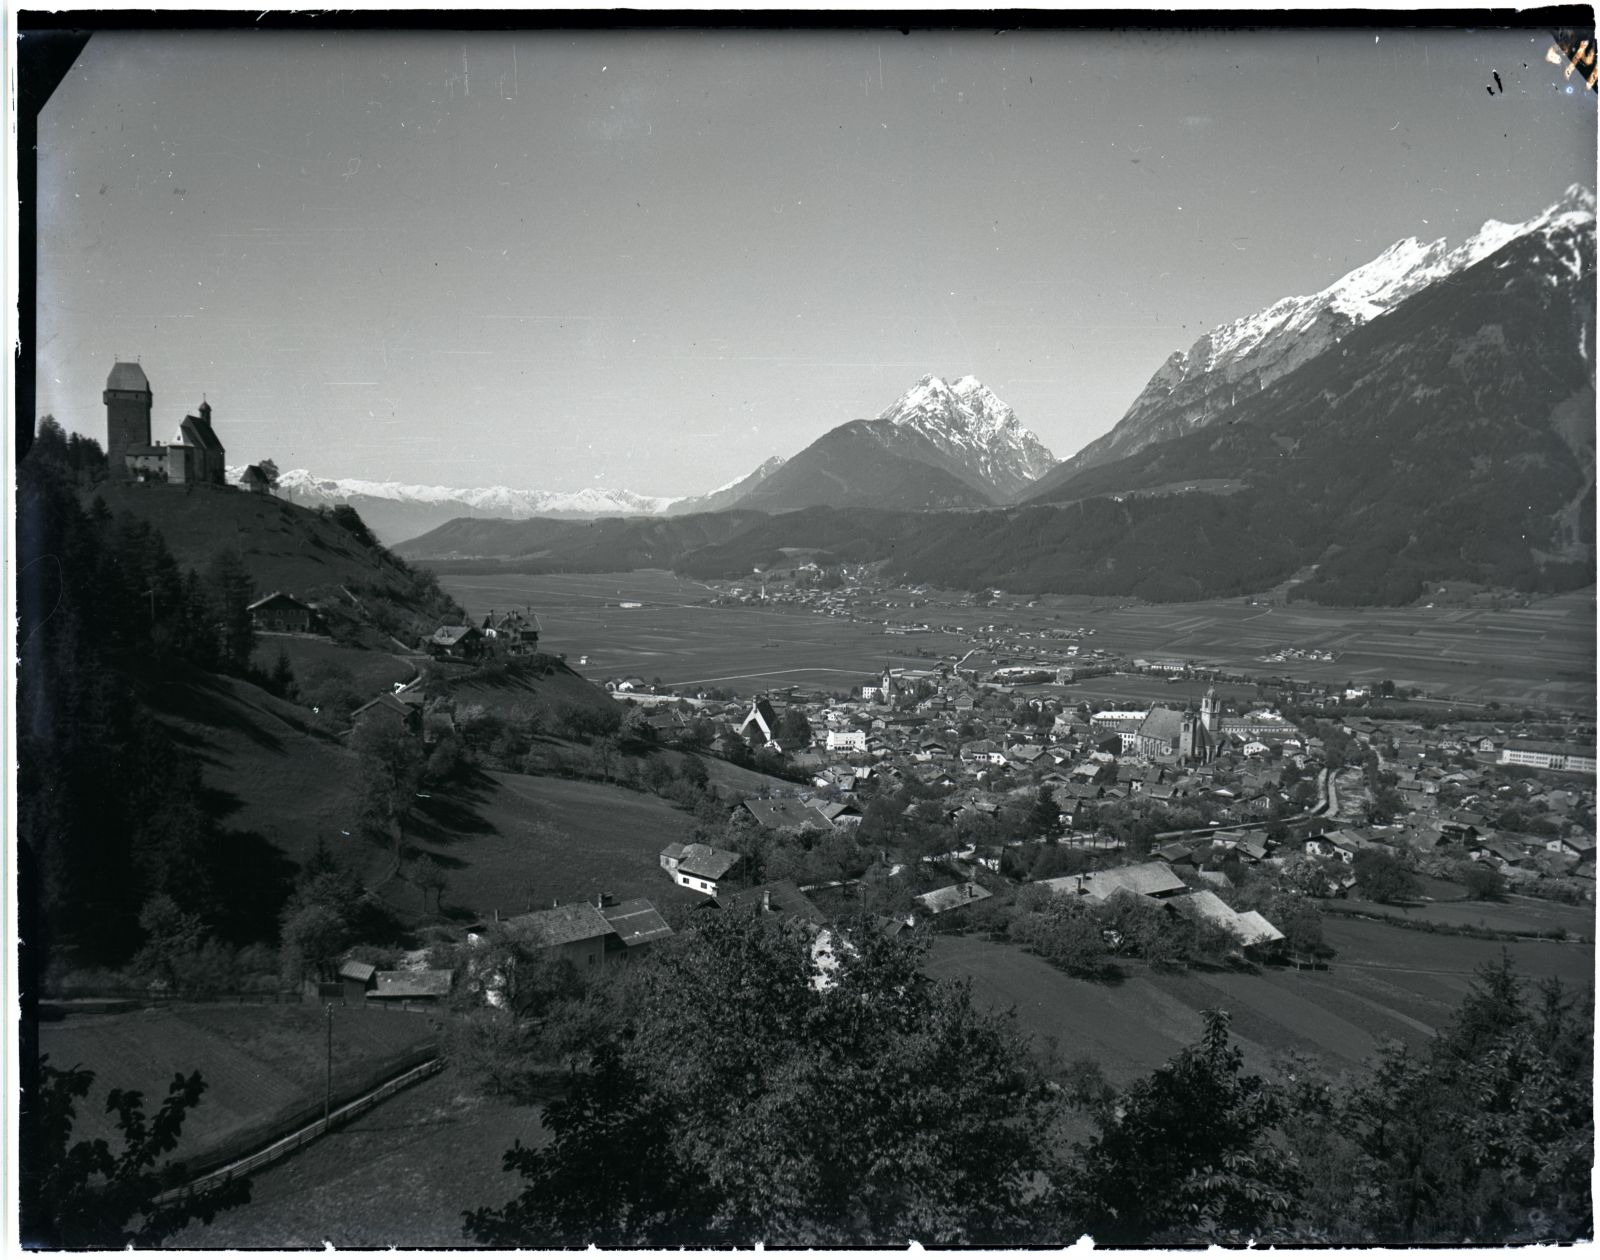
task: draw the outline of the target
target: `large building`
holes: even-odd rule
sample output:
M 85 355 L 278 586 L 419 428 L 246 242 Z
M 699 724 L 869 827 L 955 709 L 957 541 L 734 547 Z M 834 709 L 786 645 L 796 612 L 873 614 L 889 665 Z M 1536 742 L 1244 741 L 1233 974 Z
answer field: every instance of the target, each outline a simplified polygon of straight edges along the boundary
M 107 457 L 112 476 L 130 479 L 226 485 L 225 449 L 212 425 L 210 404 L 203 400 L 198 414 L 185 417 L 170 443 L 152 443 L 151 434 L 153 391 L 139 362 L 116 362 L 110 374 L 102 397 L 107 410 Z

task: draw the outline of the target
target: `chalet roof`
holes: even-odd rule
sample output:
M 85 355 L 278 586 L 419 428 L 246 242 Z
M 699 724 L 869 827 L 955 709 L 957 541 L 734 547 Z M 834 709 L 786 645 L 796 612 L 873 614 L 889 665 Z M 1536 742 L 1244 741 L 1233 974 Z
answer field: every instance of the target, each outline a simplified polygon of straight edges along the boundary
M 350 960 L 343 963 L 340 968 L 338 974 L 340 979 L 348 979 L 364 984 L 373 979 L 377 969 L 371 964 Z
M 479 633 L 476 627 L 469 625 L 442 625 L 435 630 L 430 638 L 431 643 L 442 646 L 453 646 L 463 641 L 468 637 Z
M 391 693 L 383 693 L 372 700 L 352 711 L 352 719 L 356 718 L 370 710 L 377 708 L 393 713 L 400 716 L 409 717 L 413 710 L 411 705 L 407 704 Z
M 943 887 L 920 895 L 914 899 L 932 916 L 989 898 L 993 893 L 973 881 Z
M 603 937 L 612 933 L 614 928 L 601 911 L 589 902 L 580 902 L 520 915 L 507 920 L 508 925 L 531 941 L 546 948 Z
M 719 894 L 714 902 L 721 909 L 742 910 L 778 915 L 784 920 L 801 919 L 819 928 L 828 926 L 828 918 L 799 888 L 793 880 L 781 880 L 731 893 Z
M 1145 896 L 1157 897 L 1186 891 L 1186 886 L 1165 862 L 1153 861 L 1135 865 L 1098 871 L 1080 876 L 1065 876 L 1041 882 L 1059 892 L 1081 892 L 1093 900 L 1104 901 L 1122 890 Z
M 119 362 L 115 363 L 108 377 L 105 388 L 111 390 L 142 392 L 150 392 L 149 382 L 140 364 L 133 362 Z
M 824 820 L 817 812 L 798 801 L 788 798 L 773 799 L 753 798 L 743 802 L 746 809 L 762 826 L 773 829 L 795 829 L 817 825 Z
M 680 870 L 703 879 L 714 881 L 723 877 L 742 859 L 739 853 L 717 849 L 706 844 L 693 843 L 684 845 L 678 859 Z
M 279 591 L 274 591 L 269 594 L 248 605 L 246 611 L 252 612 L 269 608 L 294 608 L 312 611 L 311 606 L 293 596 L 292 594 Z
M 1282 939 L 1284 934 L 1255 910 L 1240 915 L 1207 888 L 1173 899 L 1173 904 L 1179 911 L 1214 923 L 1232 933 L 1244 947 Z
M 672 930 L 648 899 L 638 898 L 622 902 L 614 906 L 601 908 L 600 913 L 626 947 L 636 947 L 673 935 Z
M 369 996 L 376 999 L 440 998 L 448 996 L 452 984 L 453 972 L 449 970 L 424 970 L 420 971 L 376 971 L 376 987 Z
M 240 478 L 243 484 L 270 484 L 270 479 L 258 464 L 249 464 Z

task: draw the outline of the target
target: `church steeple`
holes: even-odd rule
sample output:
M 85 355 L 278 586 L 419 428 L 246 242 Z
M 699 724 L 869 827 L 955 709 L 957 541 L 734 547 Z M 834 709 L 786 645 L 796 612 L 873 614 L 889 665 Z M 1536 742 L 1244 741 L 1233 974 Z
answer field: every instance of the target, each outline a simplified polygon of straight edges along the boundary
M 1220 731 L 1221 719 L 1221 706 L 1214 687 L 1209 687 L 1206 692 L 1200 704 L 1201 722 L 1206 731 L 1214 735 Z

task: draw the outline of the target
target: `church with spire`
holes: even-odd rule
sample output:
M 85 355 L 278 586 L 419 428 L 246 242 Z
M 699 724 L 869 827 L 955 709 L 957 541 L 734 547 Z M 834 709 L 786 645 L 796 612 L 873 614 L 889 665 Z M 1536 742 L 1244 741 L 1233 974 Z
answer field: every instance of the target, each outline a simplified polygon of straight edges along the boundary
M 139 362 L 116 361 L 108 377 L 102 400 L 107 410 L 107 456 L 112 475 L 129 480 L 226 485 L 225 449 L 214 428 L 210 404 L 203 400 L 196 415 L 185 415 L 169 443 L 152 442 L 153 389 Z

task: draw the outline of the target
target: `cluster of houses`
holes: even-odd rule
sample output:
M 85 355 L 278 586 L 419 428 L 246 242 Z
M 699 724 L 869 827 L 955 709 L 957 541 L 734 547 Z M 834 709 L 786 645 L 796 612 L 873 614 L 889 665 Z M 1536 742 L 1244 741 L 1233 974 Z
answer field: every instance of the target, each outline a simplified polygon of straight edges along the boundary
M 472 664 L 486 659 L 532 655 L 537 652 L 541 629 L 537 614 L 530 607 L 500 611 L 491 609 L 478 625 L 470 623 L 440 625 L 421 645 L 435 661 Z

